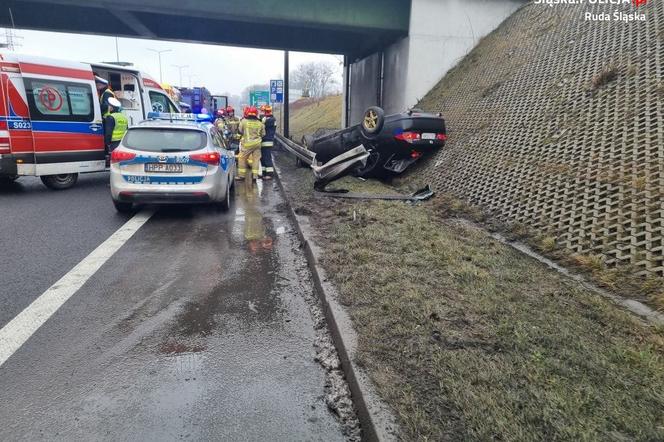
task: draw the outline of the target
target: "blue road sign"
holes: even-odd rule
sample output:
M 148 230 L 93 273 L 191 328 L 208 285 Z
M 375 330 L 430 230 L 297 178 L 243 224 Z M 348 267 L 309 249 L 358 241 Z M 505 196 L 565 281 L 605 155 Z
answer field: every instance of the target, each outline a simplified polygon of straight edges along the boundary
M 284 95 L 284 80 L 270 80 L 270 103 L 283 103 Z

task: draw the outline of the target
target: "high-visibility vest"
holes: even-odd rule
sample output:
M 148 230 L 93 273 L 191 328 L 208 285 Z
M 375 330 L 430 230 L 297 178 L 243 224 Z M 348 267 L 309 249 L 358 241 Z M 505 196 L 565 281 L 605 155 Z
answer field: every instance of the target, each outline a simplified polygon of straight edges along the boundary
M 112 142 L 120 141 L 122 139 L 128 128 L 128 119 L 123 113 L 119 112 L 115 112 L 108 115 L 114 119 L 115 123 L 114 128 L 112 132 L 111 139 Z

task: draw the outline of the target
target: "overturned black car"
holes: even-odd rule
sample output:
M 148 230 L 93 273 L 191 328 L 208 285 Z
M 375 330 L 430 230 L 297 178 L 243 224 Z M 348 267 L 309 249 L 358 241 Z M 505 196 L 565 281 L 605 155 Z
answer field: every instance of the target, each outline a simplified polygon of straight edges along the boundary
M 441 114 L 433 114 L 414 109 L 403 113 L 385 116 L 383 110 L 378 107 L 370 107 L 366 111 L 360 124 L 319 136 L 304 136 L 303 146 L 281 138 L 281 144 L 297 156 L 299 163 L 311 166 L 321 185 L 349 173 L 362 177 L 388 178 L 401 173 L 415 162 L 432 154 L 444 146 L 447 136 L 445 122 Z
M 362 123 L 318 138 L 310 136 L 304 138 L 305 147 L 315 153 L 317 161 L 325 163 L 355 147 L 363 144 L 369 155 L 365 165 L 355 170 L 356 175 L 364 177 L 384 177 L 400 174 L 419 159 L 432 153 L 444 146 L 447 137 L 444 119 L 441 116 L 422 112 L 415 109 L 399 114 L 385 116 L 383 110 L 378 107 L 372 107 L 366 110 Z

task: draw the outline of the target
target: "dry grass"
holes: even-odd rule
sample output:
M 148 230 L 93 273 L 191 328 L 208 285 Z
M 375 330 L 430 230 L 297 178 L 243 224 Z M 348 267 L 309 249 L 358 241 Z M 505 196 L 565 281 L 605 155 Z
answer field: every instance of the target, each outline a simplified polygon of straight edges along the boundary
M 619 71 L 616 66 L 611 65 L 606 67 L 599 73 L 592 78 L 591 83 L 591 90 L 595 91 L 610 83 L 614 81 L 618 78 Z
M 342 303 L 347 306 L 360 337 L 358 362 L 368 370 L 380 393 L 399 416 L 403 440 L 664 440 L 664 330 L 647 326 L 605 300 L 508 247 L 491 239 L 483 232 L 455 219 L 443 219 L 435 201 L 420 206 L 389 202 L 351 202 L 311 197 L 311 180 L 308 171 L 288 169 L 285 179 L 297 206 L 309 208 L 320 245 L 326 250 L 323 265 L 339 290 Z
M 290 125 L 291 138 L 299 142 L 304 135 L 311 134 L 321 128 L 341 128 L 342 96 L 329 96 L 318 102 L 310 100 L 301 103 L 295 107 L 291 114 Z

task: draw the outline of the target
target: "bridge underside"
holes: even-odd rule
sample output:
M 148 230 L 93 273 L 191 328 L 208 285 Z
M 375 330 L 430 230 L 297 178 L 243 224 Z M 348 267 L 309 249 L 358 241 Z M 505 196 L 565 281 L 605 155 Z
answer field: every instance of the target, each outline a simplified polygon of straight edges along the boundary
M 214 0 L 144 0 L 140 2 L 125 0 L 106 1 L 96 0 L 5 0 L 0 11 L 0 26 L 7 27 L 12 25 L 12 14 L 15 28 L 140 38 L 144 38 L 301 51 L 345 54 L 352 59 L 361 58 L 408 35 L 410 12 L 410 1 L 396 0 L 377 0 L 362 2 L 354 0 L 252 0 L 236 1 Z

